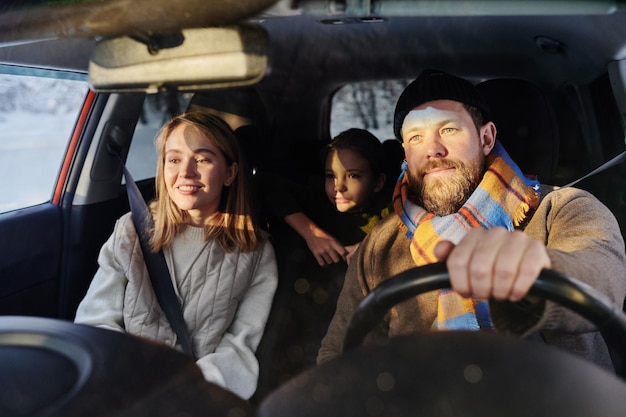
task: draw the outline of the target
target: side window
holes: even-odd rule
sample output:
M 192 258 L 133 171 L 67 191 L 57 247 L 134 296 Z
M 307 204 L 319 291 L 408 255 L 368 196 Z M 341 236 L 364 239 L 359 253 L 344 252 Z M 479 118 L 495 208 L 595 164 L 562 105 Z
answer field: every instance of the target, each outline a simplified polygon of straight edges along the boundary
M 156 169 L 157 155 L 154 141 L 159 130 L 171 117 L 185 110 L 191 97 L 192 93 L 182 93 L 177 95 L 153 94 L 147 95 L 145 100 L 141 118 L 136 126 L 127 158 L 126 165 L 135 180 L 138 181 L 154 178 Z
M 335 93 L 332 100 L 330 128 L 331 138 L 350 128 L 360 128 L 368 130 L 382 142 L 388 139 L 394 138 L 393 131 L 393 115 L 396 102 L 402 91 L 411 80 L 386 80 L 382 81 L 372 81 L 349 84 L 344 86 Z
M 84 74 L 80 74 L 0 65 L 0 175 L 3 179 L 0 183 L 0 213 L 36 205 L 50 201 L 65 152 L 89 88 Z

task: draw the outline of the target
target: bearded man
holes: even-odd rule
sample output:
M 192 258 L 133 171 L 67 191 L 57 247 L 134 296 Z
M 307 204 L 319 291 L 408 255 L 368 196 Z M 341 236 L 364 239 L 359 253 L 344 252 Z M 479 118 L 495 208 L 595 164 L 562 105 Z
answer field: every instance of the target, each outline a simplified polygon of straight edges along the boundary
M 384 280 L 414 267 L 445 260 L 452 288 L 422 294 L 392 308 L 383 322 L 368 335 L 365 343 L 378 339 L 432 329 L 495 329 L 522 335 L 539 334 L 545 341 L 587 358 L 608 369 L 613 369 L 607 346 L 596 328 L 576 314 L 554 303 L 525 297 L 543 268 L 552 269 L 585 282 L 603 293 L 617 305 L 622 305 L 626 292 L 626 259 L 623 239 L 617 221 L 609 209 L 588 192 L 578 189 L 541 186 L 536 179 L 526 177 L 496 139 L 496 126 L 489 119 L 488 105 L 474 85 L 466 80 L 437 70 L 424 70 L 401 94 L 395 109 L 394 132 L 405 151 L 406 159 L 394 193 L 395 213 L 379 223 L 364 240 L 349 266 L 335 314 L 318 354 L 317 363 L 324 362 L 341 353 L 344 334 L 351 315 L 363 299 Z

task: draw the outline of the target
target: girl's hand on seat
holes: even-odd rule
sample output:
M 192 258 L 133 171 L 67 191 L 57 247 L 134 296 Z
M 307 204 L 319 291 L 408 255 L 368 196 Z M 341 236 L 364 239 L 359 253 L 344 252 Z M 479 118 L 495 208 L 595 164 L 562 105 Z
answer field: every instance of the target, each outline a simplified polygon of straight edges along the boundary
M 306 242 L 308 247 L 320 266 L 329 265 L 333 263 L 337 263 L 344 259 L 348 254 L 348 250 L 333 236 L 321 228 L 303 212 L 297 212 L 289 215 L 284 218 L 285 222 L 297 232 Z
M 346 251 L 347 249 L 347 254 L 345 258 L 346 262 L 349 264 L 354 254 L 358 248 L 360 246 L 361 242 L 358 242 L 358 243 L 351 245 L 345 247 Z
M 319 227 L 315 227 L 304 237 L 307 245 L 321 267 L 345 260 L 349 253 L 347 249 L 335 238 Z

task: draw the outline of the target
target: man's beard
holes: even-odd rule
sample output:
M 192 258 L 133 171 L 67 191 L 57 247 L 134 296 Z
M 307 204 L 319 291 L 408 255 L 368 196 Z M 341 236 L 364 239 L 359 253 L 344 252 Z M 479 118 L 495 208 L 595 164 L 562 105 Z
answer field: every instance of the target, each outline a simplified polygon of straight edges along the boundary
M 484 158 L 479 158 L 473 161 L 467 162 L 455 160 L 434 160 L 418 173 L 408 173 L 411 190 L 424 209 L 438 216 L 443 216 L 455 213 L 461 208 L 477 187 L 482 179 L 482 175 L 484 171 Z M 423 183 L 424 173 L 435 168 L 446 168 L 448 167 L 456 168 L 454 175 L 441 179 L 430 180 L 428 184 Z

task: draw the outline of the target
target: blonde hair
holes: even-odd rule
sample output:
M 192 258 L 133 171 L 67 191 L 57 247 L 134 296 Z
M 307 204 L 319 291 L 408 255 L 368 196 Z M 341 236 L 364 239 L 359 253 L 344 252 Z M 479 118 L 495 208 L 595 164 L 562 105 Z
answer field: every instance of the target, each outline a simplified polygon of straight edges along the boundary
M 188 213 L 177 206 L 169 196 L 164 176 L 165 154 L 166 143 L 173 130 L 179 126 L 183 125 L 196 130 L 221 152 L 228 166 L 234 163 L 238 164 L 238 172 L 230 186 L 223 188 L 220 202 L 217 212 L 212 215 L 205 225 L 205 239 L 216 238 L 226 250 L 232 250 L 236 247 L 245 252 L 256 249 L 261 239 L 261 234 L 252 220 L 252 204 L 238 142 L 233 132 L 225 122 L 216 116 L 196 111 L 191 111 L 175 117 L 162 127 L 156 137 L 155 142 L 158 158 L 156 176 L 156 196 L 150 207 L 154 221 L 154 227 L 151 234 L 151 247 L 156 252 L 171 244 L 174 238 L 183 226 L 191 222 Z

